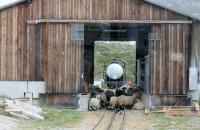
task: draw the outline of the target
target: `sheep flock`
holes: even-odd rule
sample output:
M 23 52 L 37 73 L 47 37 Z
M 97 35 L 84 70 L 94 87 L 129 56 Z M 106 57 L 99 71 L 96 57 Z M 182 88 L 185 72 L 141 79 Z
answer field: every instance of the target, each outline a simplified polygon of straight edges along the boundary
M 104 108 L 108 110 L 116 110 L 116 112 L 117 112 L 123 109 L 133 109 L 140 110 L 144 109 L 143 96 L 144 96 L 143 94 L 144 90 L 142 88 L 134 86 L 122 86 L 122 87 L 115 89 L 104 89 L 97 87 L 91 87 L 90 90 L 90 98 L 88 106 L 88 110 L 91 111 L 95 111 L 99 109 L 103 109 Z

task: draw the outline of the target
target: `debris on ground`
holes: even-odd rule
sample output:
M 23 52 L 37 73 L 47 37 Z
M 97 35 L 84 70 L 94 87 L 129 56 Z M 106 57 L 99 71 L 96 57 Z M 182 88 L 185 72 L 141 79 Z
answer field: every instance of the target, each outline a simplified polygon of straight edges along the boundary
M 27 103 L 21 102 L 23 101 L 16 100 L 12 100 L 5 98 L 4 99 L 0 99 L 0 107 L 4 109 L 6 113 L 7 112 L 10 115 L 17 118 L 24 119 L 28 119 L 43 120 L 44 118 L 44 113 L 41 108 L 37 107 Z
M 199 115 L 199 113 L 192 111 L 182 111 L 172 110 L 168 110 L 170 111 L 167 111 L 166 110 L 165 115 L 170 116 L 192 116 Z
M 174 107 L 168 106 L 170 107 L 160 107 L 161 110 L 155 110 L 150 112 L 153 113 L 163 113 L 168 116 L 199 116 L 200 112 L 199 113 L 199 108 L 195 106 L 196 107 L 188 106 L 172 106 Z

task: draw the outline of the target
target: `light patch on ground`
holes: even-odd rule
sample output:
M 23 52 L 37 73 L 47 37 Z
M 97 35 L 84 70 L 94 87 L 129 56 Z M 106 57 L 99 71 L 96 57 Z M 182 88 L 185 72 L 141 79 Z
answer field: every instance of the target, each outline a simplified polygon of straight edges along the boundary
M 16 122 L 16 121 L 11 118 L 4 116 L 0 115 L 0 130 L 13 130 L 17 128 L 18 126 Z

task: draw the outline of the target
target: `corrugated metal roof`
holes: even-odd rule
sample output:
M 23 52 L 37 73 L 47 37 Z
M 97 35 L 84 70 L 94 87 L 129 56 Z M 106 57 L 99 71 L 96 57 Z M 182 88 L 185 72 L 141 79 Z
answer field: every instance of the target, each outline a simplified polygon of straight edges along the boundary
M 0 0 L 0 10 L 11 6 L 19 3 L 22 2 L 27 1 L 25 0 Z
M 173 11 L 195 19 L 200 20 L 200 0 L 143 0 L 145 1 L 159 6 Z

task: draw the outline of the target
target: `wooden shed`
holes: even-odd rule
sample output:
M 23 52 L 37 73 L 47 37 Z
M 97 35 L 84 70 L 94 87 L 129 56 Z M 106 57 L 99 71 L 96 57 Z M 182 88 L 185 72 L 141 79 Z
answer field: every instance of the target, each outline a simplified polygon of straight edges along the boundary
M 21 1 L 17 4 L 4 8 L 0 10 L 0 81 L 45 81 L 46 87 L 46 94 L 42 96 L 42 101 L 50 105 L 75 106 L 77 102 L 76 94 L 80 93 L 82 81 L 81 79 L 86 70 L 84 53 L 88 51 L 84 38 L 75 38 L 73 32 L 78 32 L 82 25 L 91 24 L 126 24 L 149 25 L 151 28 L 148 40 L 149 48 L 149 85 L 148 83 L 149 94 L 153 97 L 155 101 L 159 100 L 162 105 L 183 105 L 187 102 L 188 82 L 188 72 L 191 61 L 199 66 L 199 36 L 200 27 L 198 23 L 193 24 L 192 18 L 183 15 L 141 0 L 33 0 Z M 76 35 L 81 36 L 83 32 L 80 32 Z M 81 24 L 80 26 L 72 27 Z

